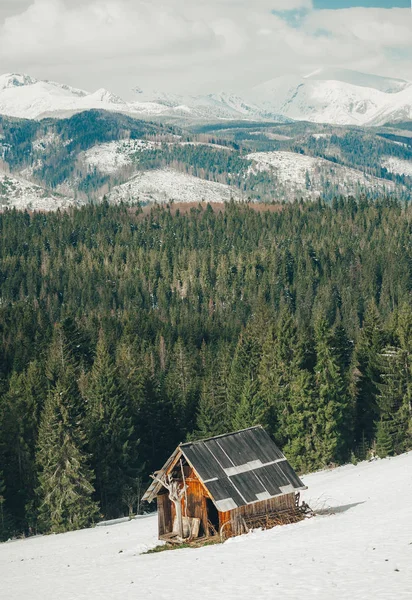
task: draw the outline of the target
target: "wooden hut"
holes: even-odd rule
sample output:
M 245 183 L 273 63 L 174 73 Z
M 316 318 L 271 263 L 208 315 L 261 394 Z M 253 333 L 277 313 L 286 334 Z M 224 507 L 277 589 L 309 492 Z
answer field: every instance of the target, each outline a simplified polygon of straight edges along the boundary
M 261 426 L 203 440 L 179 445 L 161 470 L 154 473 L 152 483 L 144 495 L 142 500 L 150 502 L 157 498 L 159 539 L 171 542 L 180 542 L 185 539 L 206 538 L 216 535 L 223 537 L 238 535 L 256 527 L 271 527 L 277 524 L 294 522 L 302 518 L 302 511 L 299 505 L 299 491 L 307 488 L 294 471 L 285 457 Z

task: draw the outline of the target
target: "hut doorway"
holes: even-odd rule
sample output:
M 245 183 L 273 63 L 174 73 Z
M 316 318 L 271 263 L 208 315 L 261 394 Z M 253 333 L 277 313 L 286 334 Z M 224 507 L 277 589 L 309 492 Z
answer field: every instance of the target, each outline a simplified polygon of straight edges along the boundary
M 208 522 L 212 525 L 215 530 L 217 535 L 219 532 L 219 514 L 213 502 L 208 498 L 207 497 L 206 502 L 207 514 Z

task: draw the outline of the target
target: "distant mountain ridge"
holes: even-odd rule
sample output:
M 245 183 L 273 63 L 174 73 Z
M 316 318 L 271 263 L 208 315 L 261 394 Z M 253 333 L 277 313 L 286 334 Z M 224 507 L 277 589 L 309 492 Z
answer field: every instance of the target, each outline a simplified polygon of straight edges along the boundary
M 244 119 L 259 120 L 268 119 L 273 121 L 286 122 L 286 118 L 268 112 L 234 95 L 222 93 L 203 96 L 179 96 L 157 92 L 146 94 L 139 89 L 135 90 L 137 99 L 130 102 L 126 101 L 107 90 L 101 89 L 91 93 L 51 81 L 43 81 L 24 74 L 5 74 L 0 77 L 0 114 L 18 118 L 39 119 L 47 117 L 59 117 L 87 110 L 97 109 L 123 113 L 140 118 L 151 117 L 188 118 L 194 120 L 223 120 Z
M 159 91 L 144 91 L 139 88 L 134 88 L 135 98 L 131 101 L 126 101 L 105 89 L 100 89 L 92 93 L 55 82 L 38 80 L 26 74 L 7 74 L 0 77 L 0 114 L 19 118 L 40 119 L 46 117 L 60 117 L 92 109 L 99 109 L 127 114 L 140 118 L 162 118 L 171 121 L 202 121 L 239 120 L 285 122 L 293 120 L 340 125 L 376 126 L 412 119 L 412 84 L 408 81 L 341 69 L 319 69 L 303 77 L 292 75 L 279 77 L 244 91 L 241 95 L 225 92 L 197 95 L 187 95 L 171 94 Z

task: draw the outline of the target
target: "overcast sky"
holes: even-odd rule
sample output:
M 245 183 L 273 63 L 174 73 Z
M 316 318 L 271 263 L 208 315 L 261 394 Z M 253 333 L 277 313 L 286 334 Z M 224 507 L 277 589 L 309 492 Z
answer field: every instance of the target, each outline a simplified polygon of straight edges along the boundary
M 323 66 L 339 66 L 412 80 L 412 14 L 410 0 L 96 0 L 0 0 L 0 72 L 23 72 L 39 78 L 52 79 L 92 91 L 104 87 L 127 98 L 132 87 L 153 88 L 169 91 L 199 93 L 224 89 L 237 91 L 287 73 L 307 73 Z

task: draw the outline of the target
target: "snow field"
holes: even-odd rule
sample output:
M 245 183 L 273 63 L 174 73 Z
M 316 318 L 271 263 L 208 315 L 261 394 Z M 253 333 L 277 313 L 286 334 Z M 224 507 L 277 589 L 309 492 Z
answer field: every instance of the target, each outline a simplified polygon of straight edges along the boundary
M 31 538 L 0 545 L 0 574 L 2 597 L 6 600 L 122 600 L 140 599 L 175 600 L 206 597 L 212 600 L 273 600 L 277 598 L 320 600 L 409 600 L 412 596 L 412 452 L 399 457 L 311 474 L 303 478 L 309 489 L 302 495 L 308 503 L 324 514 L 294 525 L 278 527 L 270 531 L 257 531 L 228 541 L 222 545 L 145 555 L 140 553 L 157 544 L 157 515 L 141 517 L 133 521 L 60 535 Z
M 412 176 L 412 162 L 394 157 L 385 157 L 382 163 L 382 167 L 387 168 L 389 172 L 401 175 Z
M 115 141 L 94 146 L 79 156 L 79 159 L 84 161 L 90 168 L 96 168 L 101 172 L 107 174 L 112 174 L 118 172 L 124 167 L 132 164 L 134 155 L 141 152 L 154 149 L 161 146 L 160 143 L 141 139 L 137 140 L 125 140 Z
M 7 208 L 26 209 L 49 211 L 67 207 L 77 203 L 71 198 L 55 195 L 48 191 L 24 179 L 9 175 L 0 172 L 0 210 Z
M 174 200 L 180 202 L 223 202 L 228 201 L 232 198 L 239 201 L 240 197 L 239 191 L 224 184 L 209 181 L 170 169 L 162 169 L 160 170 L 146 171 L 138 174 L 126 183 L 114 188 L 108 196 L 109 201 L 116 203 L 122 201 L 126 202 L 159 203 L 166 203 Z
M 250 154 L 246 157 L 255 163 L 249 170 L 250 174 L 264 171 L 272 172 L 280 183 L 285 186 L 285 192 L 289 197 L 299 193 L 307 197 L 320 196 L 325 188 L 325 179 L 339 187 L 341 193 L 346 194 L 355 193 L 359 187 L 366 189 L 382 190 L 394 190 L 393 182 L 377 178 L 363 173 L 355 169 L 336 164 L 325 159 L 317 158 L 286 151 L 275 151 L 273 152 L 258 152 Z M 311 180 L 307 189 L 307 174 Z

